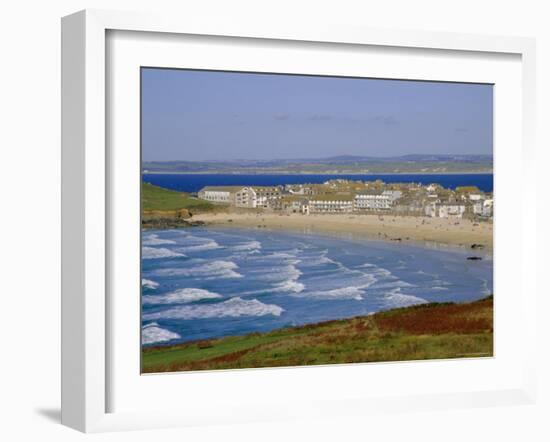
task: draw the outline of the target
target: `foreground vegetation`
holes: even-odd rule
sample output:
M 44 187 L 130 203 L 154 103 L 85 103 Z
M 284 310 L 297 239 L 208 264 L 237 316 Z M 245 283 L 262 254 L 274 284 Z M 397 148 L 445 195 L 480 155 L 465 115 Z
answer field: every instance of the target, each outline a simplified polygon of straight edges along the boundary
M 257 333 L 162 347 L 144 348 L 142 352 L 142 372 L 147 373 L 174 371 L 290 366 L 342 363 L 411 360 L 493 356 L 493 299 L 491 295 L 481 300 L 465 304 L 435 303 L 390 310 L 372 315 L 276 330 L 268 333 Z
M 182 192 L 177 192 L 147 183 L 142 183 L 142 191 L 141 195 L 142 207 L 142 228 L 168 228 L 183 227 L 198 224 L 189 220 L 193 214 L 209 212 L 220 209 L 220 207 Z
M 142 211 L 173 211 L 183 209 L 199 211 L 206 211 L 212 209 L 213 205 L 206 201 L 190 196 L 188 193 L 178 192 L 167 189 L 147 183 L 142 183 L 142 192 L 141 196 L 142 202 Z

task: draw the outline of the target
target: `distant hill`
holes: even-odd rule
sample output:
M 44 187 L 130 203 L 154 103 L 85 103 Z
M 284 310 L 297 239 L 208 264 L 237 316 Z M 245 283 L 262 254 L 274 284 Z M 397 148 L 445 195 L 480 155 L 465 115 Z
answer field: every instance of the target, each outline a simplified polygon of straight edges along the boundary
M 395 173 L 491 173 L 493 169 L 493 155 L 455 155 L 433 154 L 411 154 L 402 156 L 388 157 L 380 157 L 345 155 L 321 158 L 258 160 L 198 161 L 183 161 L 143 162 L 142 169 L 147 172 L 154 173 L 280 173 L 319 173 L 342 174 Z

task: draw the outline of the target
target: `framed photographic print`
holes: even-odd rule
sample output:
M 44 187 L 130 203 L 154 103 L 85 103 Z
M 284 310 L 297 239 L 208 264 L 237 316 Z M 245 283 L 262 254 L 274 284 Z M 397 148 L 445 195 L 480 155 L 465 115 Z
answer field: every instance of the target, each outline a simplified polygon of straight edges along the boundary
M 529 203 L 536 197 L 529 190 L 534 85 L 533 42 L 528 39 L 350 29 L 260 29 L 240 23 L 224 24 L 88 10 L 63 19 L 63 423 L 84 431 L 206 424 L 210 422 L 249 422 L 274 418 L 349 415 L 427 407 L 458 407 L 531 402 L 534 389 L 532 334 L 536 291 L 532 277 L 535 242 Z
M 492 180 L 493 84 L 485 84 L 154 68 L 141 68 L 142 235 L 142 373 L 182 371 L 493 356 L 493 193 Z

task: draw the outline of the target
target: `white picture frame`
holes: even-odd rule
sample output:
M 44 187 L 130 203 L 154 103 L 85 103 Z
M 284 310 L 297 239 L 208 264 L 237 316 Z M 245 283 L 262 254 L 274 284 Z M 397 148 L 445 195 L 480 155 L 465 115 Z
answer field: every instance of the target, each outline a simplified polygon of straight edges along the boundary
M 489 53 L 512 54 L 521 57 L 522 90 L 521 131 L 521 155 L 523 164 L 521 198 L 526 209 L 522 211 L 521 243 L 522 303 L 523 315 L 519 318 L 527 336 L 535 334 L 536 294 L 534 267 L 536 240 L 534 231 L 536 193 L 532 191 L 534 176 L 530 171 L 534 169 L 535 44 L 532 39 L 523 38 L 349 28 L 344 26 L 317 26 L 310 24 L 299 28 L 278 24 L 271 25 L 242 22 L 221 23 L 189 17 L 170 17 L 107 11 L 87 10 L 62 18 L 62 349 L 62 424 L 87 432 L 209 424 L 213 422 L 245 422 L 299 417 L 367 414 L 373 410 L 392 412 L 403 410 L 497 405 L 507 403 L 532 403 L 536 395 L 534 353 L 534 338 L 525 343 L 522 384 L 506 388 L 453 393 L 443 391 L 424 395 L 341 398 L 329 397 L 314 403 L 311 409 L 273 407 L 262 411 L 253 403 L 240 402 L 241 417 L 221 414 L 216 417 L 186 414 L 177 409 L 158 411 L 109 412 L 108 396 L 111 388 L 108 373 L 111 358 L 107 336 L 111 313 L 107 299 L 110 231 L 107 227 L 110 208 L 106 121 L 108 116 L 106 71 L 107 55 L 106 34 L 110 31 L 132 31 L 233 38 L 266 39 L 285 42 L 336 43 L 342 45 L 367 45 L 382 48 L 421 48 L 445 51 L 468 51 L 482 56 Z

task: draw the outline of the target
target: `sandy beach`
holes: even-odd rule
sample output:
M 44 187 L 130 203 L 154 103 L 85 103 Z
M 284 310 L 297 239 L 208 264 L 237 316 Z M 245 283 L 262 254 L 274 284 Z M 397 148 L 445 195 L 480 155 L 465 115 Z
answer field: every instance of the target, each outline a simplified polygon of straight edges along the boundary
M 466 219 L 451 219 L 405 216 L 349 214 L 306 215 L 298 214 L 252 213 L 205 213 L 194 215 L 192 219 L 196 221 L 202 221 L 207 225 L 255 228 L 278 229 L 303 232 L 341 234 L 364 235 L 369 238 L 396 241 L 429 242 L 469 247 L 473 244 L 480 244 L 488 249 L 492 249 L 493 243 L 493 224 L 488 222 L 476 223 Z

